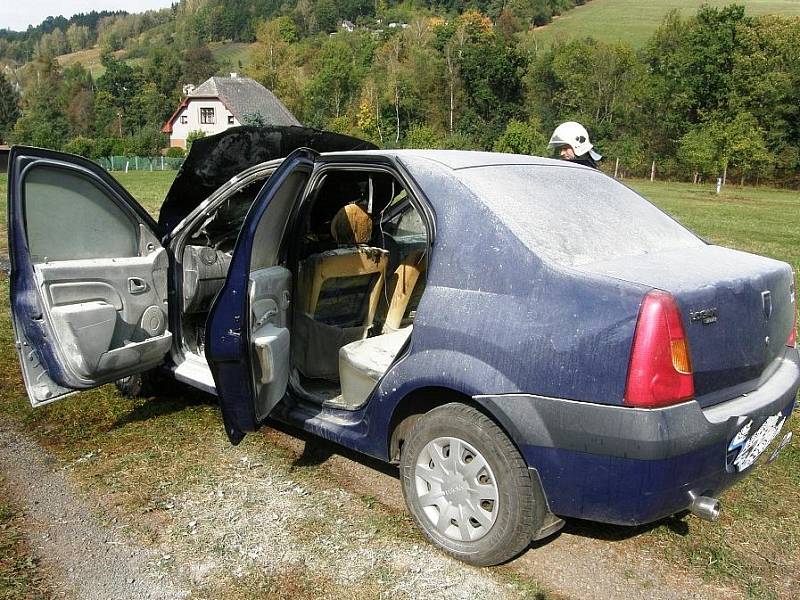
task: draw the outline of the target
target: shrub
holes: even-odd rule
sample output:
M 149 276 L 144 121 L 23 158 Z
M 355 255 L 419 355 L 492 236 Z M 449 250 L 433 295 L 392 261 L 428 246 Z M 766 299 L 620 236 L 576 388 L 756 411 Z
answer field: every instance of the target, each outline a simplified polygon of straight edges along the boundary
M 183 148 L 175 146 L 168 148 L 165 154 L 166 158 L 180 158 L 184 157 L 186 153 Z

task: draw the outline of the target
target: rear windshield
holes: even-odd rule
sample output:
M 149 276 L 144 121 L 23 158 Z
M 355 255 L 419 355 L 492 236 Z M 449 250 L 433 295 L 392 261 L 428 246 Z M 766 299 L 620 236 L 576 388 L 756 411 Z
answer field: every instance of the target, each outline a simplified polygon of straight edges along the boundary
M 577 266 L 625 256 L 632 256 L 679 248 L 704 245 L 697 237 L 630 189 L 599 172 L 567 167 L 536 165 L 499 165 L 458 170 L 458 175 L 522 242 L 542 257 L 566 266 Z

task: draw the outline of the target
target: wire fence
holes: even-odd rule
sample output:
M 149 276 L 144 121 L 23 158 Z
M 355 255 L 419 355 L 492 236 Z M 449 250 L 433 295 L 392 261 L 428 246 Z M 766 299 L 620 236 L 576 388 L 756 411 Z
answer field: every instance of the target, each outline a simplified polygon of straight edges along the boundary
M 166 157 L 162 156 L 156 157 L 123 156 L 111 156 L 94 159 L 98 164 L 109 171 L 161 171 L 178 170 L 182 165 L 185 159 L 184 157 Z

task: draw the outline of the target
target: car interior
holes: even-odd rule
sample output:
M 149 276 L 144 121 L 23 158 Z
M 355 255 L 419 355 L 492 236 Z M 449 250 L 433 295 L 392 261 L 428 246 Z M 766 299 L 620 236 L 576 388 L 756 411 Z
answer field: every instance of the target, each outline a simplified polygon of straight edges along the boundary
M 253 366 L 258 394 L 275 394 L 268 384 L 286 378 L 296 395 L 315 404 L 353 410 L 365 404 L 375 386 L 405 346 L 411 334 L 417 305 L 424 290 L 428 242 L 426 225 L 399 180 L 389 171 L 375 169 L 353 170 L 330 169 L 317 178 L 292 217 L 293 230 L 286 234 L 279 265 L 256 258 L 255 243 L 250 278 L 250 319 Z M 212 302 L 224 283 L 238 232 L 251 203 L 269 175 L 242 186 L 192 227 L 182 251 L 183 263 L 182 294 L 183 298 L 182 341 L 184 352 L 203 357 L 204 324 Z M 280 373 L 275 353 L 290 351 L 292 359 L 287 373 Z M 278 400 L 261 398 L 257 404 L 267 406 Z M 276 215 L 267 215 L 261 221 L 275 221 Z

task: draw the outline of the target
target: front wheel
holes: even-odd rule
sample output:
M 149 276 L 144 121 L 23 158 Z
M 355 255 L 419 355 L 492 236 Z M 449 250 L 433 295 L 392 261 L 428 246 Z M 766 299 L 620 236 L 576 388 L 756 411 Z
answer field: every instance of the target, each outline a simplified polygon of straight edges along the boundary
M 510 560 L 526 548 L 544 521 L 545 509 L 537 494 L 524 460 L 510 440 L 494 422 L 478 410 L 462 404 L 452 403 L 437 408 L 422 416 L 416 423 L 403 446 L 400 461 L 403 495 L 414 520 L 430 541 L 452 556 L 473 565 L 490 566 Z

